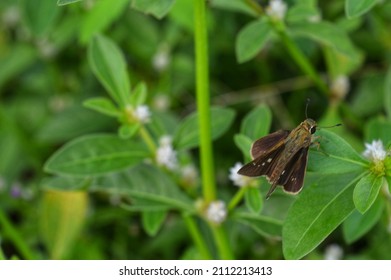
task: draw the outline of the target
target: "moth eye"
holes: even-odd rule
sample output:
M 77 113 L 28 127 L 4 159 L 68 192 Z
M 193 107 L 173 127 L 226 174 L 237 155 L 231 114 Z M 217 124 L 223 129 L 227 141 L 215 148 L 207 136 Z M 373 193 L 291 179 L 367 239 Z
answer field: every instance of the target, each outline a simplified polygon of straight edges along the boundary
M 316 132 L 316 126 L 312 126 L 310 129 L 310 133 L 313 134 Z

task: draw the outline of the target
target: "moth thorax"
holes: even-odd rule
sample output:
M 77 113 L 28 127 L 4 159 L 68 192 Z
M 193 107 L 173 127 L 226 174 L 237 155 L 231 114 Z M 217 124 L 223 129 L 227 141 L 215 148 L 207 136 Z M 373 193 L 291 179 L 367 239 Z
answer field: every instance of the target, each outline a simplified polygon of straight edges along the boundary
M 306 129 L 307 130 L 312 134 L 314 134 L 316 130 L 317 124 L 313 119 L 307 118 L 303 123 L 303 125 Z

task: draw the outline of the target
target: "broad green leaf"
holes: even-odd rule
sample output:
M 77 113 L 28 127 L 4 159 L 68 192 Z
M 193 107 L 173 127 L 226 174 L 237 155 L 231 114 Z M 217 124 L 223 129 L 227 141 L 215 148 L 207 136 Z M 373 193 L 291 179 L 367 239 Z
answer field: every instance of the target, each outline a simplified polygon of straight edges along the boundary
M 96 111 L 106 115 L 114 117 L 118 117 L 120 114 L 120 112 L 115 106 L 110 99 L 102 97 L 98 97 L 96 98 L 91 98 L 82 103 L 84 104 L 83 105 L 88 108 Z
M 89 178 L 66 177 L 61 176 L 61 177 L 54 176 L 56 177 L 47 177 L 42 180 L 39 185 L 44 190 L 70 191 L 80 190 L 85 189 L 87 189 L 91 183 L 91 179 Z
M 382 198 L 378 198 L 369 210 L 363 214 L 356 210 L 344 221 L 343 226 L 343 233 L 345 241 L 350 244 L 361 238 L 364 235 L 378 222 L 380 218 L 384 208 L 384 202 Z
M 354 190 L 353 194 L 353 198 L 356 208 L 360 213 L 364 214 L 372 205 L 376 199 L 382 186 L 384 181 L 382 176 L 378 176 L 372 173 L 370 173 L 363 177 L 357 184 Z
M 143 227 L 149 236 L 155 236 L 158 231 L 161 227 L 167 215 L 167 211 L 146 211 L 142 212 L 142 223 Z
M 316 136 L 320 136 L 317 140 L 319 143 L 319 147 L 311 148 L 308 161 L 308 171 L 317 172 L 324 174 L 339 174 L 356 171 L 364 171 L 368 164 L 346 141 L 327 129 L 322 129 L 316 132 Z
M 69 108 L 58 114 L 49 118 L 38 132 L 38 140 L 46 142 L 57 143 L 70 140 L 76 137 L 78 137 L 87 133 L 91 133 L 99 131 L 111 124 L 111 120 L 105 116 L 78 106 L 74 106 Z
M 263 216 L 256 213 L 252 213 L 241 211 L 233 212 L 232 219 L 250 227 L 259 234 L 263 236 L 268 237 L 280 238 L 282 229 L 282 221 L 267 216 Z
M 88 51 L 88 55 L 89 63 L 94 73 L 115 101 L 123 108 L 129 103 L 130 91 L 130 83 L 126 68 L 126 63 L 122 53 L 121 52 L 114 42 L 103 36 L 97 35 L 91 41 Z
M 132 94 L 130 98 L 130 103 L 135 107 L 136 107 L 145 103 L 147 96 L 147 87 L 145 83 L 143 82 L 138 83 L 132 92 Z
M 388 119 L 391 119 L 391 67 L 389 67 L 388 71 L 387 71 L 384 88 L 384 92 L 385 96 L 384 101 L 384 105 L 386 113 L 387 113 Z
M 213 7 L 224 9 L 230 11 L 240 12 L 254 16 L 256 16 L 256 12 L 247 4 L 244 1 L 240 0 L 214 0 L 209 4 Z
M 170 10 L 174 4 L 176 0 L 131 0 L 131 4 L 134 9 L 138 10 L 147 14 L 151 14 L 155 16 L 156 18 L 160 19 L 164 17 Z
M 315 1 L 296 1 L 294 5 L 294 6 L 289 8 L 286 17 L 286 21 L 289 23 L 305 22 L 309 23 L 311 19 L 318 18 L 320 18 L 320 12 L 317 6 L 317 2 Z
M 57 5 L 62 6 L 60 5 L 65 5 L 81 1 L 83 0 L 58 0 L 57 3 Z
M 91 176 L 114 172 L 130 167 L 139 163 L 149 155 L 149 153 L 144 145 L 134 141 L 121 139 L 113 135 L 98 134 L 80 137 L 68 143 L 51 156 L 45 165 L 45 171 L 59 175 L 76 176 Z
M 51 27 L 55 25 L 55 22 L 59 15 L 60 9 L 53 0 L 43 0 L 37 1 L 25 0 L 21 0 L 23 18 L 28 27 L 35 36 L 42 36 L 49 31 Z
M 147 201 L 158 206 L 166 205 L 171 209 L 177 209 L 194 212 L 195 210 L 193 201 L 186 195 L 181 190 L 167 174 L 151 165 L 140 164 L 132 169 L 116 173 L 103 176 L 96 179 L 92 184 L 91 190 L 98 190 L 116 194 L 127 195 L 132 199 L 141 200 L 144 206 Z
M 345 3 L 345 11 L 348 18 L 353 18 L 358 17 L 369 11 L 374 5 L 378 3 L 378 0 L 346 0 Z
M 309 24 L 308 23 L 298 24 L 291 27 L 291 31 L 295 34 L 305 36 L 314 39 L 320 43 L 334 48 L 342 54 L 346 56 L 351 56 L 352 53 L 355 52 L 355 48 L 345 31 L 333 24 L 328 22 L 318 22 Z
M 179 127 L 176 131 L 174 138 L 174 146 L 178 149 L 187 149 L 195 147 L 199 145 L 199 140 L 198 113 L 193 113 L 184 119 L 181 123 Z M 215 107 L 211 109 L 211 129 L 212 139 L 216 139 L 224 133 L 231 125 L 234 119 L 235 113 L 232 109 Z
M 251 212 L 255 213 L 259 213 L 262 211 L 263 203 L 263 198 L 261 192 L 259 188 L 250 187 L 246 189 L 245 196 L 245 203 L 247 207 Z
M 352 198 L 354 186 L 360 177 L 360 172 L 349 173 L 334 175 L 307 174 L 306 181 L 311 181 L 312 183 L 306 185 L 301 193 L 290 209 L 285 220 L 282 233 L 283 241 L 283 252 L 286 259 L 299 259 L 309 253 L 317 246 L 339 225 L 353 212 L 355 208 Z
M 236 54 L 239 64 L 250 60 L 258 54 L 268 41 L 272 33 L 271 27 L 267 21 L 263 19 L 251 22 L 241 29 L 237 37 L 236 42 Z
M 103 32 L 108 26 L 114 22 L 127 7 L 129 0 L 114 0 L 116 1 L 108 0 L 98 0 L 95 4 L 91 10 L 85 15 L 84 20 L 81 26 L 80 34 L 80 38 L 81 42 L 86 43 L 90 41 L 90 40 L 95 34 Z
M 0 54 L 0 88 L 9 80 L 16 77 L 24 71 L 30 67 L 38 57 L 37 53 L 32 46 L 26 45 L 17 44 L 13 44 L 11 49 L 4 51 Z
M 370 143 L 374 140 L 382 140 L 384 146 L 391 142 L 391 121 L 388 119 L 383 118 L 385 117 L 378 117 L 371 119 L 365 123 L 364 130 L 365 141 Z
M 244 157 L 246 160 L 247 161 L 251 158 L 250 151 L 252 144 L 253 141 L 248 137 L 242 134 L 236 134 L 234 137 L 234 141 L 236 145 L 241 151 L 243 153 Z
M 66 191 L 67 192 L 50 190 L 43 193 L 40 220 L 41 231 L 51 259 L 66 259 L 75 241 L 80 235 L 81 230 L 86 218 L 88 202 L 88 195 L 86 192 Z
M 241 124 L 241 134 L 245 135 L 254 141 L 261 137 L 265 136 L 269 132 L 271 124 L 272 115 L 270 110 L 266 105 L 262 105 L 255 108 L 246 115 L 243 120 Z

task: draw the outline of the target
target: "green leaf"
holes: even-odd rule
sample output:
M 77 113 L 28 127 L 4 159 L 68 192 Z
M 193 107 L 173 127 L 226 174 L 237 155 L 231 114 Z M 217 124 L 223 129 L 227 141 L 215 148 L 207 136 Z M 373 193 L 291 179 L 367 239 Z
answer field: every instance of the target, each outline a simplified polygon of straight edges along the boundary
M 48 190 L 69 191 L 73 191 L 78 190 L 85 189 L 89 186 L 91 182 L 90 178 L 65 177 L 59 177 L 55 176 L 57 177 L 47 177 L 42 180 L 39 185 L 44 190 Z
M 387 114 L 388 119 L 391 119 L 391 66 L 390 66 L 387 72 L 385 81 L 384 90 L 385 95 L 384 96 L 384 102 L 385 110 Z
M 356 210 L 344 221 L 343 226 L 343 235 L 346 242 L 350 244 L 361 238 L 364 235 L 378 222 L 380 218 L 384 208 L 384 203 L 383 199 L 379 197 L 368 211 L 363 214 Z
M 236 42 L 236 54 L 239 64 L 250 60 L 258 54 L 268 41 L 272 33 L 272 29 L 267 21 L 263 19 L 251 22 L 241 29 L 237 37 Z
M 317 6 L 317 5 L 316 1 L 299 1 L 295 2 L 294 6 L 289 8 L 286 17 L 286 21 L 290 23 L 295 23 L 304 21 L 308 23 L 311 19 L 320 17 L 320 12 Z
M 118 110 L 110 99 L 102 97 L 98 97 L 96 98 L 91 98 L 83 102 L 83 105 L 88 108 L 96 111 L 108 116 L 117 117 L 120 115 L 120 111 Z
M 144 145 L 134 141 L 124 140 L 112 135 L 97 134 L 95 135 L 84 136 L 76 139 L 68 143 L 51 156 L 45 165 L 45 171 L 59 175 L 78 176 L 91 176 L 114 172 L 130 167 L 139 163 L 149 155 L 148 151 Z
M 346 0 L 345 3 L 345 9 L 347 17 L 351 19 L 352 18 L 358 17 L 369 11 L 376 3 L 377 5 L 378 0 Z
M 162 225 L 167 215 L 167 211 L 145 211 L 143 212 L 142 213 L 142 223 L 143 227 L 149 236 L 155 236 Z
M 334 133 L 325 129 L 317 131 L 316 135 L 321 137 L 317 140 L 320 144 L 319 148 L 313 148 L 310 152 L 308 162 L 308 171 L 317 172 L 324 174 L 339 174 L 348 172 L 359 171 L 363 172 L 368 167 L 368 162 L 361 157 L 346 141 Z
M 376 117 L 366 122 L 364 128 L 364 132 L 365 140 L 366 142 L 370 142 L 374 140 L 382 140 L 383 144 L 386 145 L 390 142 L 391 142 L 391 122 L 390 120 L 380 116 L 381 117 Z
M 309 24 L 308 23 L 298 24 L 291 27 L 291 31 L 296 35 L 300 35 L 311 38 L 316 41 L 322 44 L 332 47 L 339 52 L 345 56 L 349 56 L 356 51 L 354 46 L 350 40 L 346 32 L 340 28 L 333 24 L 328 22 L 318 22 Z
M 253 141 L 248 137 L 242 134 L 236 134 L 234 137 L 234 141 L 236 145 L 241 151 L 243 153 L 244 157 L 246 160 L 247 161 L 251 158 L 250 153 L 250 151 L 252 144 Z
M 241 124 L 241 128 L 240 130 L 242 134 L 247 136 L 254 141 L 255 140 L 266 135 L 270 129 L 272 117 L 270 109 L 266 105 L 262 105 L 255 108 L 246 115 L 243 120 Z
M 147 87 L 145 83 L 144 82 L 140 82 L 134 89 L 130 98 L 130 103 L 135 107 L 136 107 L 145 103 L 147 96 Z
M 57 6 L 58 5 L 60 6 L 69 4 L 81 1 L 83 0 L 58 0 L 57 2 Z
M 132 136 L 136 134 L 136 133 L 139 129 L 141 125 L 140 123 L 134 123 L 132 124 L 124 124 L 120 126 L 119 130 L 119 134 L 120 138 L 124 139 L 128 139 L 132 137 Z
M 37 1 L 25 0 L 21 0 L 22 10 L 24 20 L 28 27 L 34 35 L 38 37 L 44 35 L 49 31 L 51 27 L 55 25 L 55 22 L 59 15 L 60 9 L 53 0 L 43 0 Z
M 176 131 L 174 138 L 174 146 L 178 149 L 187 149 L 195 147 L 199 145 L 199 139 L 198 116 L 198 112 L 197 112 L 190 115 L 183 120 Z M 212 140 L 216 139 L 229 129 L 232 123 L 235 115 L 235 113 L 232 109 L 215 107 L 211 109 L 211 126 Z
M 209 3 L 213 7 L 219 8 L 230 11 L 239 12 L 254 16 L 256 16 L 257 15 L 255 11 L 248 4 L 243 1 L 239 1 L 235 0 L 234 1 L 230 0 L 214 0 Z
M 94 73 L 115 101 L 123 108 L 129 103 L 130 91 L 130 82 L 127 75 L 126 64 L 122 53 L 115 44 L 115 43 L 103 36 L 99 35 L 94 37 L 89 45 L 88 54 L 89 63 Z
M 262 211 L 263 203 L 263 198 L 260 190 L 261 189 L 257 188 L 250 187 L 246 189 L 245 196 L 245 203 L 247 207 L 251 212 L 255 213 L 259 213 Z
M 263 236 L 270 238 L 270 237 L 279 238 L 281 237 L 282 225 L 281 221 L 268 216 L 264 216 L 254 213 L 250 213 L 242 211 L 233 212 L 232 219 L 237 221 L 243 224 L 251 227 L 254 231 Z
M 114 22 L 127 7 L 129 0 L 114 0 L 116 1 L 108 0 L 98 0 L 95 4 L 91 10 L 84 16 L 84 20 L 81 26 L 80 37 L 81 42 L 85 43 L 89 42 L 92 37 L 96 34 L 102 32 Z
M 310 181 L 313 183 L 307 184 L 290 209 L 285 220 L 282 233 L 283 241 L 283 252 L 286 259 L 299 259 L 309 253 L 317 246 L 340 224 L 355 210 L 352 198 L 354 186 L 360 177 L 360 173 L 356 172 L 354 173 L 349 173 L 334 175 L 307 174 L 306 181 Z
M 180 190 L 180 189 L 166 173 L 151 165 L 140 164 L 129 170 L 98 177 L 92 184 L 91 190 L 105 191 L 111 193 L 124 195 L 128 195 L 132 199 L 143 200 L 142 206 L 148 201 L 151 203 L 160 206 L 165 205 L 172 209 L 178 209 L 191 212 L 191 213 L 195 212 L 194 204 L 192 200 Z
M 138 10 L 147 14 L 151 14 L 157 18 L 160 19 L 164 17 L 170 10 L 174 4 L 176 0 L 132 0 L 131 4 L 134 9 Z
M 378 176 L 372 173 L 369 173 L 360 180 L 357 184 L 354 190 L 353 194 L 353 198 L 356 208 L 360 213 L 364 214 L 372 205 L 376 199 L 379 193 L 381 187 L 384 181 L 382 176 Z

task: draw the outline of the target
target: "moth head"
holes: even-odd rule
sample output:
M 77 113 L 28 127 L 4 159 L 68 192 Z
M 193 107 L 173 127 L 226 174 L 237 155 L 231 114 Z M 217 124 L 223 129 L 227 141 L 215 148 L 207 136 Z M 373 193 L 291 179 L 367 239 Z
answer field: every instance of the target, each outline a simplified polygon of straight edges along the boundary
M 304 124 L 303 122 L 305 128 L 312 134 L 314 134 L 315 133 L 317 128 L 317 124 L 313 119 L 307 118 L 304 122 Z

